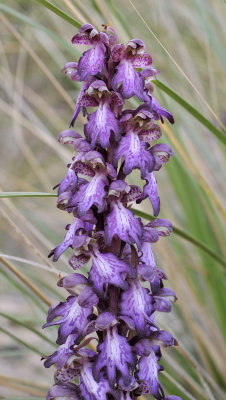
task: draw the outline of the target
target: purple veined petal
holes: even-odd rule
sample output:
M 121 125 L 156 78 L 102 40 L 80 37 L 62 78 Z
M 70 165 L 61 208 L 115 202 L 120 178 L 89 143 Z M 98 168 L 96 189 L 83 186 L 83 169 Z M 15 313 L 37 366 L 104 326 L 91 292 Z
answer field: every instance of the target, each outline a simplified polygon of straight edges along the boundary
M 93 44 L 93 42 L 92 38 L 90 38 L 85 34 L 81 34 L 79 33 L 75 35 L 72 39 L 72 43 L 74 44 L 85 45 L 89 46 Z
M 81 340 L 83 336 L 83 333 L 88 323 L 87 317 L 92 313 L 92 307 L 87 308 L 83 308 L 79 306 L 77 296 L 69 296 L 66 302 L 61 302 L 55 305 L 50 307 L 47 319 L 47 323 L 42 328 L 55 325 L 60 325 L 58 333 L 58 338 L 56 342 L 57 344 L 61 345 L 65 343 L 68 336 L 72 334 L 76 335 L 75 343 L 78 344 Z M 60 320 L 52 321 L 59 316 L 63 316 Z
M 152 324 L 153 322 L 151 318 L 150 319 L 151 314 L 154 310 L 152 303 L 153 301 L 149 293 L 148 289 L 142 287 L 137 279 L 131 280 L 130 278 L 129 283 L 129 289 L 122 293 L 121 297 L 120 308 L 121 312 L 119 314 L 128 316 L 132 318 L 134 322 L 138 335 L 143 335 L 145 332 L 145 325 L 147 322 Z
M 47 369 L 48 368 L 55 363 L 56 363 L 57 367 L 57 369 L 60 369 L 64 367 L 68 360 L 74 353 L 74 352 L 71 348 L 73 345 L 76 338 L 76 335 L 71 334 L 73 335 L 69 335 L 65 343 L 58 347 L 58 348 L 51 356 L 47 357 L 46 362 L 45 360 L 44 365 Z
M 161 163 L 165 163 L 169 161 L 171 155 L 172 157 L 174 154 L 171 148 L 167 144 L 159 143 L 151 147 L 151 151 L 155 156 L 155 157 L 159 158 L 159 159 Z
M 115 45 L 116 44 L 118 40 L 118 36 L 116 32 L 112 26 L 108 25 L 107 25 L 105 29 L 105 31 L 109 38 L 109 43 L 111 47 Z
M 122 198 L 122 202 L 128 203 L 129 202 L 133 202 L 137 200 L 142 198 L 143 196 L 142 190 L 139 186 L 133 185 L 132 186 L 131 184 L 129 193 L 124 194 L 124 196 Z
M 141 54 L 134 56 L 135 57 L 131 59 L 131 62 L 134 68 L 143 68 L 148 66 L 152 64 L 152 59 L 151 55 L 147 53 L 142 53 L 144 54 Z
M 121 260 L 116 256 L 112 253 L 100 253 L 97 249 L 92 255 L 92 266 L 89 275 L 89 277 L 93 284 L 96 290 L 103 295 L 105 290 L 107 290 L 109 284 L 119 287 L 123 290 L 127 289 L 128 285 L 125 279 L 127 273 L 130 276 L 136 274 L 136 271 L 134 270 L 122 260 Z
M 99 300 L 98 296 L 94 293 L 91 287 L 87 287 L 82 291 L 78 297 L 78 304 L 82 307 L 87 308 L 95 306 L 98 304 Z
M 172 224 L 171 222 L 167 220 L 162 218 L 159 218 L 152 221 L 145 226 L 145 228 L 154 228 L 158 234 L 158 236 L 162 236 L 164 237 L 170 235 L 172 232 Z
M 72 199 L 72 203 L 74 206 L 78 205 L 78 211 L 79 215 L 84 215 L 93 205 L 97 206 L 99 213 L 103 212 L 105 208 L 106 204 L 106 199 L 105 201 L 106 193 L 105 187 L 109 184 L 107 177 L 102 173 L 96 173 L 96 175 L 92 178 L 90 182 L 86 184 L 81 186 Z
M 107 393 L 111 393 L 113 392 L 109 385 L 108 381 L 101 376 L 99 382 L 96 381 L 93 376 L 93 363 L 87 361 L 83 363 L 83 366 L 81 370 L 80 383 L 80 387 L 81 393 L 83 397 L 81 398 L 88 400 L 106 400 L 107 397 Z
M 149 172 L 153 171 L 155 165 L 155 161 L 153 156 L 150 152 L 146 150 L 147 144 L 140 142 L 139 137 L 135 132 L 131 131 L 126 134 L 122 139 L 115 153 L 114 157 L 115 163 L 122 157 L 124 158 L 125 162 L 123 169 L 124 174 L 127 175 L 131 173 L 133 169 L 140 168 L 141 172 L 141 176 L 143 177 Z
M 83 254 L 76 256 L 78 255 L 73 254 L 68 260 L 69 265 L 74 269 L 78 269 L 83 266 L 89 261 L 90 257 L 91 256 Z
M 124 54 L 124 52 L 125 46 L 121 43 L 122 44 L 117 44 L 112 48 L 111 53 L 111 57 L 112 61 L 117 62 L 118 62 L 123 58 Z
M 121 391 L 126 391 L 128 393 L 134 391 L 138 386 L 138 384 L 136 380 L 132 375 L 131 378 L 130 383 L 129 385 L 125 385 L 123 380 L 122 376 L 118 378 L 118 387 L 120 390 Z M 123 397 L 123 399 L 131 399 L 130 395 L 129 397 Z M 120 398 L 121 400 L 121 397 Z
M 142 227 L 141 218 L 134 218 L 134 213 L 130 210 L 123 206 L 121 202 L 117 200 L 111 202 L 111 210 L 109 214 L 106 218 L 105 235 L 106 233 L 106 244 L 110 246 L 112 241 L 112 238 L 116 235 L 122 240 L 127 243 L 130 244 L 136 243 L 139 248 L 140 244 L 140 241 L 142 233 Z
M 155 278 L 157 273 L 156 270 L 156 265 L 154 256 L 151 243 L 142 241 L 141 249 L 142 255 L 140 258 L 141 263 L 139 264 L 138 265 L 137 270 L 138 268 L 138 273 L 143 279 L 147 281 L 151 281 Z
M 75 172 L 73 169 L 69 168 L 67 174 L 65 178 L 60 182 L 58 190 L 58 196 L 65 192 L 73 193 L 77 187 L 78 180 Z
M 115 133 L 114 134 L 115 141 L 119 140 L 120 136 L 119 124 L 113 112 L 111 111 L 110 106 L 107 102 L 101 102 L 98 108 L 94 113 L 90 114 L 88 118 L 88 122 L 85 126 L 85 133 L 86 137 L 90 140 L 93 147 L 96 145 L 96 142 L 99 142 L 101 146 L 105 148 L 109 146 L 110 141 L 109 143 L 111 132 Z
M 148 227 L 144 226 L 143 230 L 142 239 L 142 243 L 144 242 L 148 242 L 153 243 L 158 241 L 159 240 L 159 236 L 157 230 L 151 227 Z
M 154 295 L 160 296 L 163 297 L 168 297 L 174 302 L 176 302 L 177 298 L 174 291 L 172 289 L 165 287 L 161 287 L 157 289 L 154 293 Z
M 89 87 L 89 83 L 88 82 L 84 82 L 78 96 L 76 101 L 75 108 L 72 118 L 72 119 L 70 123 L 70 127 L 75 125 L 74 124 L 74 123 L 78 116 L 80 111 L 80 102 L 84 94 L 86 89 Z
M 135 95 L 139 98 L 140 101 L 144 101 L 143 100 L 144 80 L 143 79 L 138 72 L 134 69 L 132 64 L 129 60 L 125 59 L 122 59 L 119 64 L 117 68 L 117 71 L 112 80 L 112 87 L 114 91 L 117 91 L 119 86 L 122 85 L 122 91 L 121 93 L 124 98 L 129 98 Z
M 151 345 L 160 345 L 160 344 L 166 347 L 171 346 L 175 346 L 177 343 L 173 336 L 168 332 L 163 330 L 162 331 L 158 331 L 152 332 L 150 336 L 149 337 L 151 340 Z
M 139 380 L 142 385 L 142 382 L 145 386 L 145 391 L 142 393 L 148 394 L 148 393 L 153 395 L 156 399 L 160 399 L 162 398 L 161 394 L 162 390 L 158 377 L 158 373 L 159 367 L 157 363 L 158 359 L 153 349 L 150 349 L 150 353 L 148 356 L 144 356 L 140 358 L 139 363 L 139 370 L 137 374 Z
M 104 312 L 99 315 L 96 320 L 96 324 L 95 325 L 97 330 L 104 330 L 117 324 L 118 324 L 118 322 L 114 314 L 113 314 L 109 312 Z
M 169 300 L 159 296 L 153 296 L 154 301 L 153 304 L 153 308 L 155 311 L 164 312 L 168 313 L 171 312 L 172 308 L 171 302 Z
M 57 399 L 66 400 L 81 400 L 80 390 L 78 386 L 74 384 L 70 383 L 66 383 L 68 384 L 58 384 L 51 387 L 47 394 L 46 399 L 47 400 L 53 400 Z
M 50 258 L 53 254 L 53 260 L 54 262 L 57 261 L 61 254 L 68 249 L 72 245 L 76 235 L 76 232 L 80 229 L 84 228 L 84 223 L 81 219 L 75 218 L 71 225 L 70 226 L 66 235 L 62 243 L 60 244 L 54 249 L 50 252 L 49 256 Z
M 139 132 L 139 138 L 140 140 L 146 142 L 150 142 L 159 139 L 162 135 L 162 133 L 160 127 L 156 124 L 152 124 L 154 125 L 149 129 L 147 131 L 143 131 Z
M 107 334 L 103 343 L 98 346 L 98 351 L 99 353 L 93 369 L 95 379 L 98 380 L 100 372 L 101 371 L 106 368 L 107 372 L 108 380 L 112 388 L 114 388 L 116 381 L 116 372 L 118 371 L 123 380 L 124 385 L 129 387 L 133 378 L 132 374 L 130 375 L 129 365 L 132 370 L 135 366 L 135 358 L 130 345 L 128 344 L 127 339 L 123 337 L 118 334 L 117 327 L 114 327 L 107 330 Z
M 160 105 L 154 97 L 152 95 L 152 105 L 153 109 L 159 116 L 163 116 L 167 118 L 172 125 L 174 123 L 174 119 L 172 114 L 167 110 L 160 106 Z
M 155 217 L 157 217 L 159 213 L 160 209 L 160 199 L 158 195 L 157 183 L 154 172 L 150 172 L 152 173 L 148 173 L 145 178 L 146 179 L 146 183 L 144 187 L 144 198 L 149 197 L 149 199 L 152 205 L 153 209 L 153 213 Z
M 98 73 L 103 74 L 104 74 L 106 68 L 105 63 L 105 56 L 106 48 L 104 44 L 100 42 L 96 41 L 95 43 L 94 41 L 92 48 L 83 53 L 83 55 L 80 59 L 78 65 L 78 72 L 82 81 L 86 79 L 86 77 L 90 75 L 93 76 L 97 75 Z
M 140 73 L 143 78 L 153 77 L 157 77 L 155 76 L 160 73 L 160 71 L 152 67 L 147 67 L 143 69 Z

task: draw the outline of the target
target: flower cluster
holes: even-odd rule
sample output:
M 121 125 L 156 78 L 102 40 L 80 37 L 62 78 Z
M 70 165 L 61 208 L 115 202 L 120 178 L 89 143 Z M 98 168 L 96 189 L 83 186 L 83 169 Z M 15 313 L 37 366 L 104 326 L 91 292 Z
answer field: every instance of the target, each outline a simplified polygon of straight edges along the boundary
M 67 300 L 50 307 L 45 327 L 59 325 L 57 343 L 59 347 L 53 354 L 45 358 L 45 368 L 56 363 L 55 384 L 47 393 L 47 400 L 60 399 L 83 400 L 133 400 L 144 394 L 150 394 L 157 400 L 179 400 L 178 396 L 165 396 L 157 374 L 163 369 L 158 363 L 161 357 L 160 345 L 173 346 L 175 341 L 171 334 L 159 329 L 155 321 L 155 312 L 171 312 L 171 301 L 177 300 L 173 290 L 164 287 L 163 282 L 167 277 L 156 265 L 151 245 L 161 237 L 169 235 L 173 229 L 171 223 L 164 219 L 154 219 L 144 226 L 140 218 L 135 217 L 131 207 L 132 202 L 140 202 L 148 196 L 152 204 L 154 217 L 158 217 L 160 205 L 155 174 L 174 153 L 167 144 L 153 142 L 161 137 L 161 130 L 156 121 L 163 123 L 163 117 L 173 123 L 173 116 L 158 104 L 152 93 L 153 89 L 151 81 L 159 71 L 151 67 L 152 59 L 141 40 L 133 38 L 126 46 L 117 43 L 117 35 L 111 27 L 105 26 L 102 32 L 98 32 L 92 25 L 86 23 L 72 39 L 72 43 L 91 47 L 83 53 L 78 63 L 70 62 L 62 69 L 74 81 L 84 81 L 77 100 L 70 128 L 60 134 L 59 142 L 72 146 L 75 151 L 66 176 L 58 186 L 58 207 L 71 214 L 72 222 L 66 228 L 67 232 L 63 242 L 50 252 L 55 262 L 65 250 L 71 247 L 72 253 L 68 261 L 74 271 L 90 262 L 91 266 L 87 277 L 75 272 L 59 280 L 58 286 L 65 288 L 69 293 Z M 135 169 L 139 169 L 145 184 L 143 188 L 126 183 L 126 177 Z M 84 127 L 84 137 L 72 129 L 81 110 L 88 120 Z M 125 109 L 125 101 L 135 95 L 141 104 L 135 109 Z

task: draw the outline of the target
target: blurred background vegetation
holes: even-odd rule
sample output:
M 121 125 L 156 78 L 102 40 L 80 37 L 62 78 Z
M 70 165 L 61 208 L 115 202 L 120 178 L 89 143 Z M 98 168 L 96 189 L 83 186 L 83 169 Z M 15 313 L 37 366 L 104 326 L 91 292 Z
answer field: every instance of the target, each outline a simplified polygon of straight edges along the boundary
M 165 372 L 161 373 L 161 380 L 167 393 L 180 395 L 183 399 L 218 400 L 225 399 L 224 385 L 225 285 L 224 237 L 225 219 L 225 193 L 224 189 L 225 151 L 223 142 L 159 87 L 155 87 L 156 98 L 175 115 L 175 125 L 164 124 L 162 141 L 170 144 L 176 154 L 157 176 L 161 205 L 160 217 L 169 218 L 175 226 L 207 247 L 206 251 L 178 235 L 176 231 L 170 238 L 163 239 L 153 246 L 158 265 L 169 277 L 168 285 L 176 291 L 178 300 L 170 315 L 159 316 L 159 324 L 174 334 L 179 344 L 178 348 L 162 350 Z M 56 142 L 59 133 L 68 127 L 80 85 L 72 82 L 60 72 L 66 62 L 77 60 L 81 52 L 70 44 L 70 40 L 78 29 L 35 0 L 0 0 L 1 62 L 0 97 L 1 125 L 0 190 L 4 192 L 48 192 L 66 175 L 66 165 L 71 159 L 71 151 Z M 65 255 L 54 266 L 47 258 L 48 252 L 61 241 L 64 235 L 64 226 L 71 221 L 70 217 L 56 208 L 54 198 L 0 198 L 1 225 L 0 286 L 0 398 L 15 399 L 44 398 L 48 387 L 52 385 L 54 368 L 44 369 L 40 358 L 53 352 L 56 332 L 54 328 L 43 333 L 41 327 L 45 321 L 48 305 L 66 297 L 66 292 L 55 287 L 60 274 L 71 273 Z M 118 31 L 120 41 L 125 43 L 131 38 L 138 37 L 144 41 L 153 57 L 153 65 L 160 70 L 159 80 L 178 94 L 222 132 L 226 114 L 223 89 L 225 60 L 224 42 L 225 38 L 225 5 L 223 0 L 182 0 L 178 1 L 152 0 L 121 0 L 51 0 L 53 4 L 81 23 L 89 22 L 101 30 L 101 24 L 110 23 Z M 141 206 L 135 207 L 143 212 L 152 214 L 151 204 L 147 201 Z M 82 118 L 77 122 L 76 131 L 82 132 Z M 133 183 L 138 181 L 138 173 L 130 176 Z

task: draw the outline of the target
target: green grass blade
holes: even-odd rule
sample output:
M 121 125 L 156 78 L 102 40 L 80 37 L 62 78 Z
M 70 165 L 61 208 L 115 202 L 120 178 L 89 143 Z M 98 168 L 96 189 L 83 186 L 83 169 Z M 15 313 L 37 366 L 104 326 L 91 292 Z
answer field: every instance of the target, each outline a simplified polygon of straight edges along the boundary
M 44 6 L 59 16 L 63 19 L 77 28 L 80 28 L 82 24 L 77 21 L 73 18 L 72 18 L 67 14 L 62 11 L 62 10 L 55 6 L 53 4 L 46 0 L 35 0 L 38 2 L 42 5 Z
M 0 326 L 0 331 L 1 331 L 14 340 L 20 344 L 21 344 L 26 347 L 33 352 L 34 352 L 40 356 L 44 356 L 44 354 L 33 346 L 25 342 L 17 337 L 7 330 L 1 327 Z
M 17 197 L 15 198 L 26 197 L 57 197 L 57 194 L 52 193 L 38 192 L 0 192 L 0 198 L 12 198 Z
M 1 316 L 16 324 L 21 326 L 31 331 L 38 336 L 49 343 L 50 344 L 56 347 L 57 347 L 56 343 L 55 343 L 48 338 L 37 330 L 29 325 L 11 316 L 4 313 L 0 312 L 0 316 Z
M 0 10 L 14 17 L 23 23 L 30 25 L 33 28 L 43 31 L 57 43 L 61 45 L 61 46 L 69 51 L 73 54 L 75 53 L 75 49 L 70 44 L 66 42 L 58 35 L 54 33 L 54 32 L 40 24 L 34 20 L 20 12 L 6 5 L 2 4 L 0 4 Z
M 195 118 L 210 131 L 224 144 L 226 145 L 226 135 L 221 131 L 198 111 L 187 102 L 180 96 L 167 86 L 158 80 L 153 81 L 153 82 L 156 86 L 167 94 L 183 107 L 185 109 Z

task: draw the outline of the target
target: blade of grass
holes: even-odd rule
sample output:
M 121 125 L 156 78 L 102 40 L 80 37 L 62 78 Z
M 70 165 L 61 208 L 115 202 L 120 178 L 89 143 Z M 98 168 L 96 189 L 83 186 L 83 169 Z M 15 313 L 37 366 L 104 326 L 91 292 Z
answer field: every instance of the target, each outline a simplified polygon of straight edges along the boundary
M 37 350 L 34 346 L 31 345 L 26 342 L 25 342 L 10 332 L 4 328 L 0 327 L 0 331 L 1 331 L 6 334 L 6 335 L 10 337 L 20 344 L 21 344 L 33 352 L 39 355 L 40 356 L 44 356 L 44 355 L 41 351 Z
M 3 264 L 27 286 L 33 292 L 46 304 L 50 307 L 51 305 L 51 303 L 46 297 L 34 284 L 15 268 L 10 262 L 6 260 L 2 257 L 0 257 L 0 262 Z
M 174 91 L 167 86 L 159 80 L 152 81 L 157 87 L 168 95 L 178 103 L 185 109 L 195 118 L 210 131 L 224 144 L 226 145 L 226 135 L 221 131 L 210 121 L 206 118 L 197 110 L 193 107 Z
M 176 66 L 182 74 L 187 81 L 198 95 L 211 113 L 218 122 L 224 131 L 225 130 L 226 130 L 219 118 L 214 111 L 210 106 L 203 96 L 190 79 L 182 69 L 169 52 L 154 33 L 148 24 L 144 19 L 140 13 L 131 0 L 129 0 L 130 3 L 142 21 L 153 36 L 158 43 L 166 53 L 171 60 Z
M 190 242 L 201 249 L 218 262 L 225 267 L 226 267 L 226 260 L 221 257 L 203 243 L 189 234 L 185 232 L 179 228 L 173 226 L 173 232 L 179 236 Z M 0 194 L 0 198 L 4 198 L 31 197 L 57 197 L 57 194 L 52 193 L 36 192 L 1 192 Z M 149 220 L 153 220 L 155 218 L 152 216 L 142 211 L 135 209 L 133 209 L 134 213 L 142 218 Z
M 0 312 L 0 316 L 1 316 L 16 324 L 21 326 L 31 331 L 35 334 L 55 347 L 57 347 L 56 343 L 52 341 L 44 335 L 37 330 L 31 326 L 11 316 L 4 313 Z M 1 380 L 1 376 L 0 378 Z
M 48 1 L 46 0 L 36 0 L 36 1 L 50 10 L 60 17 L 68 22 L 77 28 L 80 28 L 82 24 L 74 19 L 75 18 L 72 18 L 67 14 L 57 7 Z
M 19 383 L 20 384 L 37 388 L 43 390 L 48 390 L 49 388 L 48 386 L 44 385 L 34 382 L 28 381 L 23 379 L 15 378 L 17 377 L 12 377 L 0 374 L 0 379 L 1 381 L 4 380 L 11 382 Z

